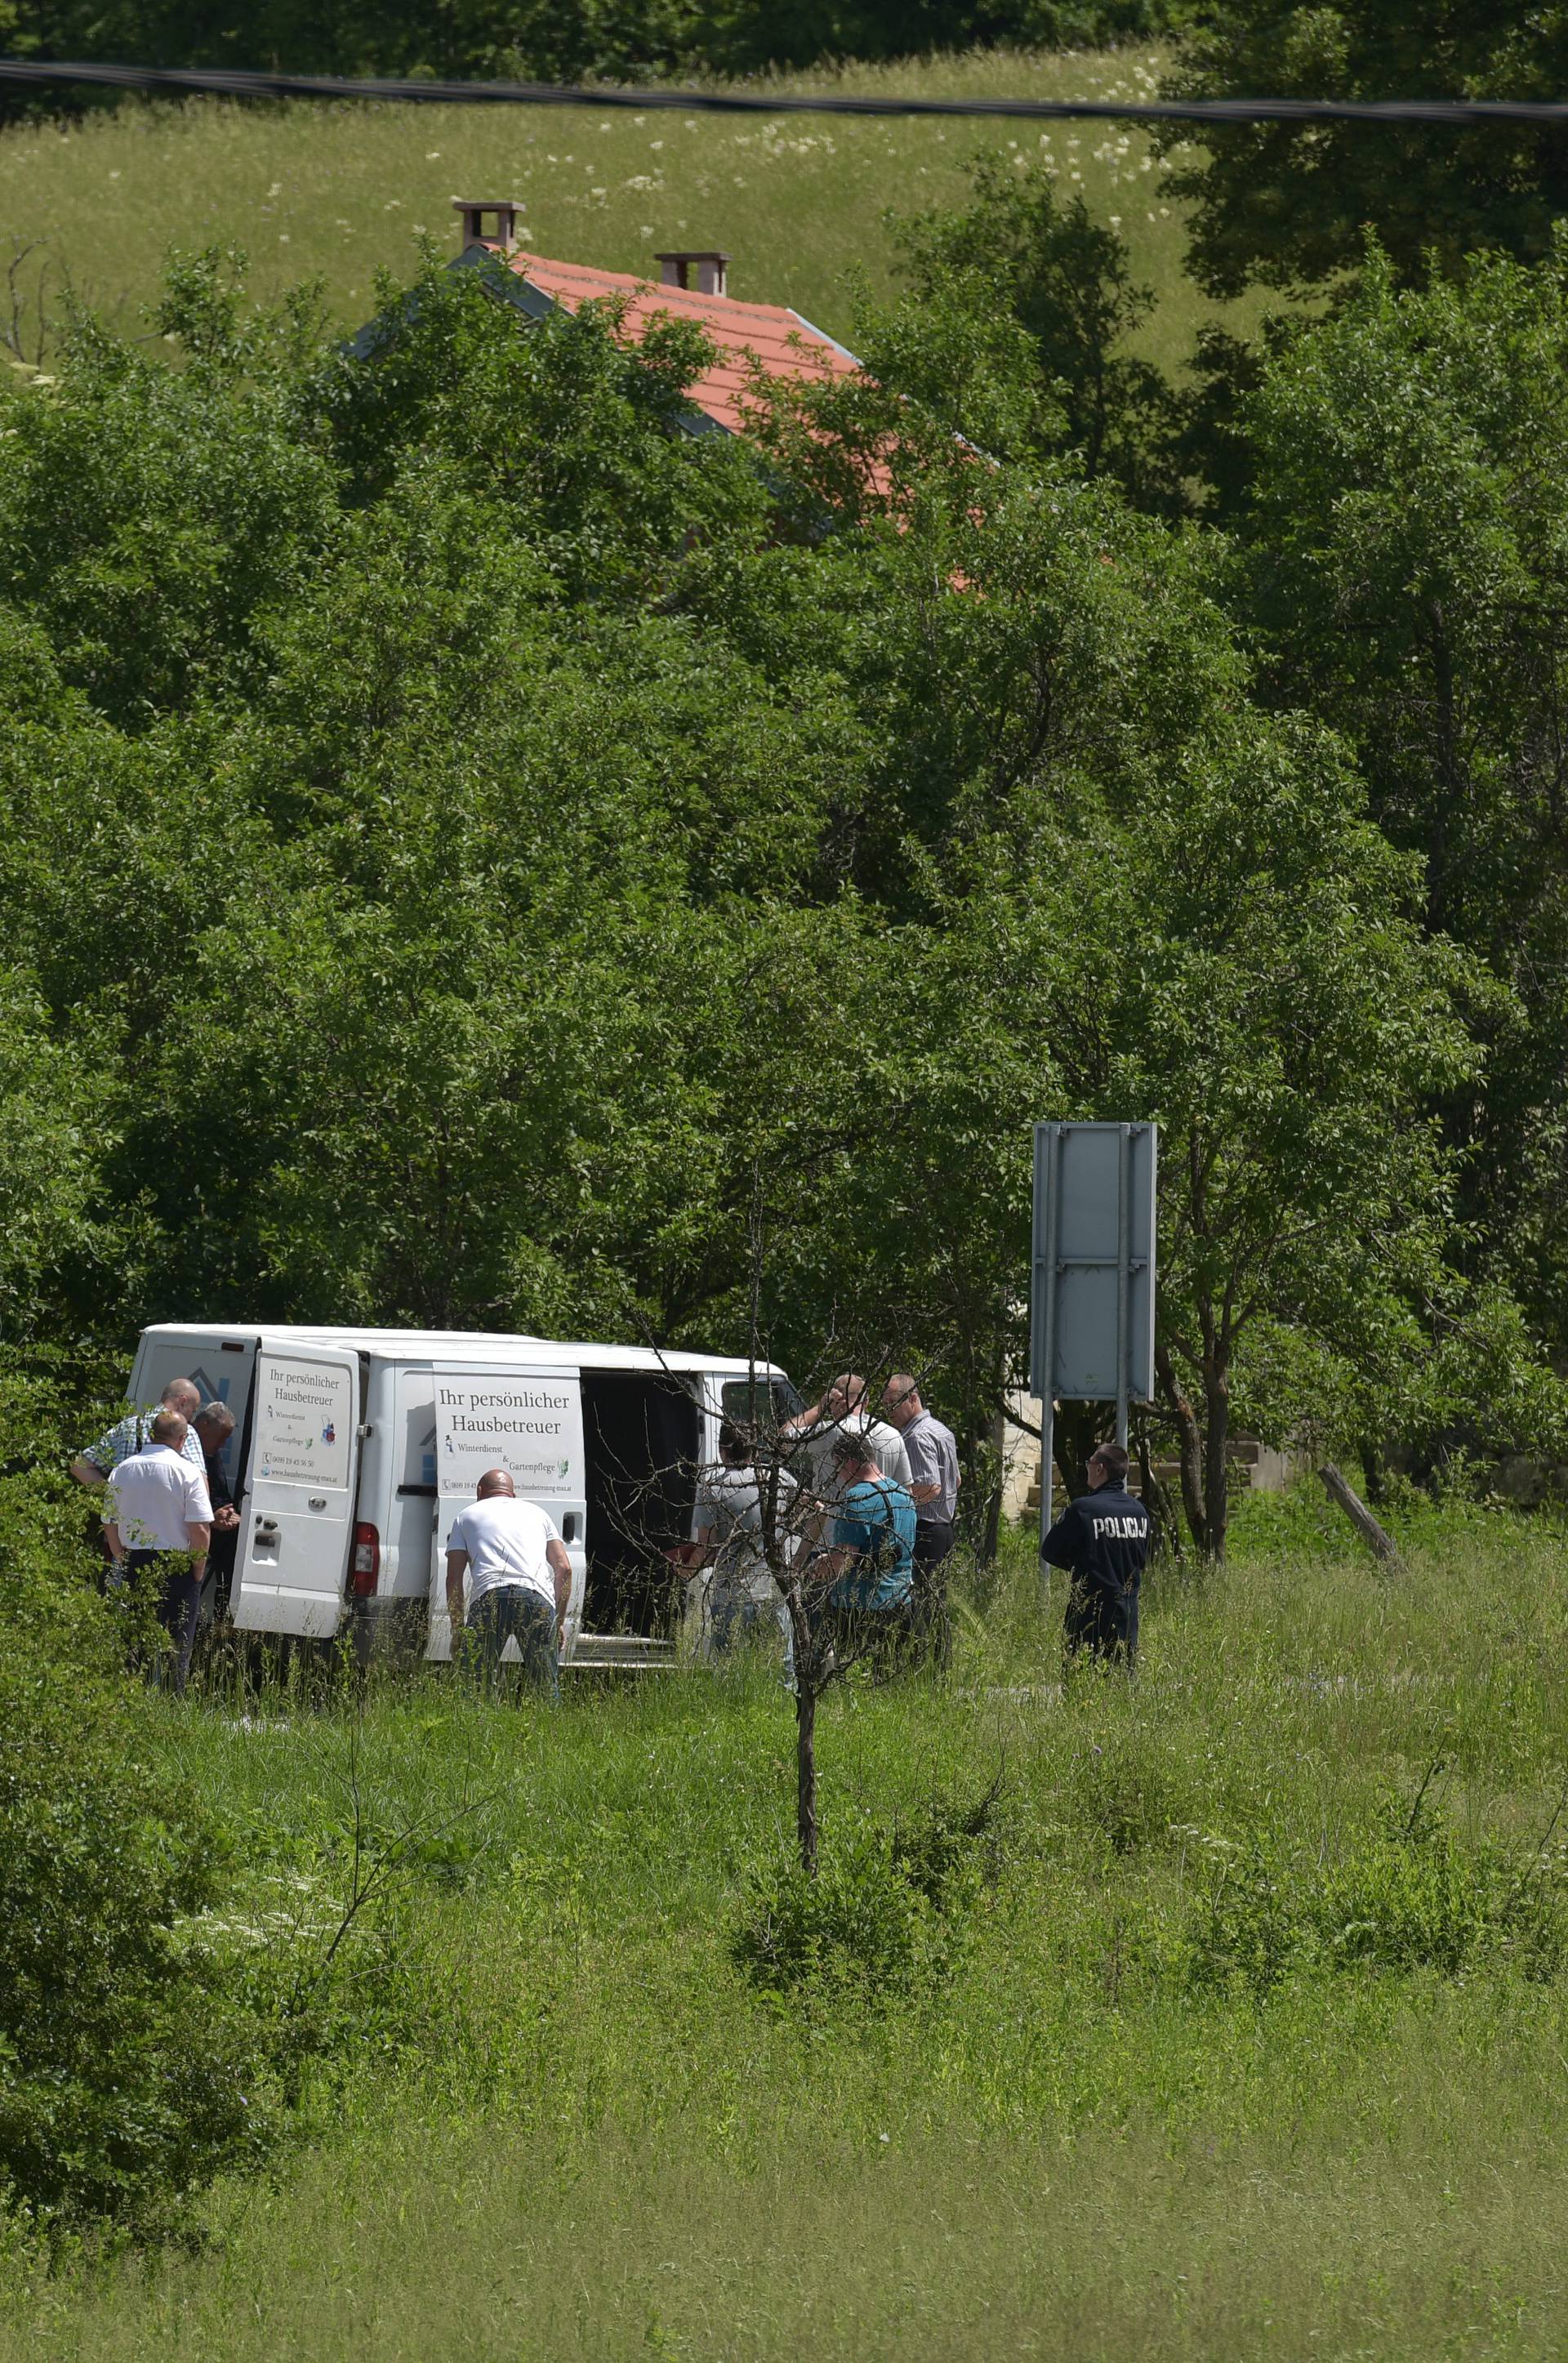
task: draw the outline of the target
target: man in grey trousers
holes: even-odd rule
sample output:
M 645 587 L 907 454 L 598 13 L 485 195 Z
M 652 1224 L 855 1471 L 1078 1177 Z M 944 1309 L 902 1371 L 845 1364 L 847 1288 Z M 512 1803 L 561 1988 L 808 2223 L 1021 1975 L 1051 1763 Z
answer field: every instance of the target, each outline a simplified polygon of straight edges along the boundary
M 931 1636 L 936 1663 L 945 1666 L 951 1654 L 944 1567 L 955 1547 L 956 1505 L 961 1479 L 955 1434 L 923 1404 L 915 1378 L 901 1371 L 891 1376 L 884 1392 L 883 1410 L 900 1434 L 911 1469 L 910 1490 L 915 1504 L 914 1588 L 916 1630 Z

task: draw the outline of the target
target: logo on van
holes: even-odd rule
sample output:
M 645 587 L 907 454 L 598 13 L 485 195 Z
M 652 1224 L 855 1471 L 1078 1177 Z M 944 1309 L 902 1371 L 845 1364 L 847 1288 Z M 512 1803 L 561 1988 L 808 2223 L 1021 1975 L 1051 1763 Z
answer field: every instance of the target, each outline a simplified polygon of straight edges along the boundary
M 335 1423 L 330 1418 L 322 1428 L 322 1441 L 329 1445 L 335 1442 Z

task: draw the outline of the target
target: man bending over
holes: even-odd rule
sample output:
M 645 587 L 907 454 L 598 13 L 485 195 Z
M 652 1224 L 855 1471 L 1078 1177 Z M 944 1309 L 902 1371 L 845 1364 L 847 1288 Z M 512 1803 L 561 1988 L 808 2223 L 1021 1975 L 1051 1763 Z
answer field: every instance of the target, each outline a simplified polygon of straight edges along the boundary
M 493 1684 L 507 1640 L 516 1639 L 526 1682 L 554 1698 L 558 1696 L 558 1659 L 570 1593 L 570 1560 L 552 1518 L 537 1505 L 515 1498 L 513 1478 L 505 1470 L 493 1469 L 480 1478 L 475 1502 L 452 1523 L 447 1545 L 447 1592 L 454 1661 L 466 1655 L 482 1683 Z M 469 1626 L 465 1639 L 464 1573 L 469 1577 Z

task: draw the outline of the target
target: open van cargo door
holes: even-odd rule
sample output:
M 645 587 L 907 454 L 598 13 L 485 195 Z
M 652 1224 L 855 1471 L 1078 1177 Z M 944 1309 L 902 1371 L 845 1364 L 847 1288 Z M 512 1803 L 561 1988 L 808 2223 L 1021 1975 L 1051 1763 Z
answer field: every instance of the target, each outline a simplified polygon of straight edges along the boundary
M 437 1495 L 431 1575 L 428 1660 L 447 1660 L 452 1649 L 446 1594 L 446 1542 L 455 1518 L 475 1500 L 479 1480 L 489 1469 L 502 1468 L 512 1475 L 517 1498 L 535 1503 L 551 1516 L 567 1548 L 572 1576 L 561 1662 L 570 1661 L 581 1622 L 586 1574 L 587 1503 L 580 1377 L 577 1368 L 502 1369 L 436 1363 L 434 1367 Z M 502 1662 L 517 1660 L 516 1642 L 508 1641 Z
M 251 1451 L 230 1608 L 238 1629 L 328 1638 L 337 1631 L 343 1612 L 359 1467 L 359 1355 L 350 1349 L 301 1345 L 258 1350 L 254 1367 Z

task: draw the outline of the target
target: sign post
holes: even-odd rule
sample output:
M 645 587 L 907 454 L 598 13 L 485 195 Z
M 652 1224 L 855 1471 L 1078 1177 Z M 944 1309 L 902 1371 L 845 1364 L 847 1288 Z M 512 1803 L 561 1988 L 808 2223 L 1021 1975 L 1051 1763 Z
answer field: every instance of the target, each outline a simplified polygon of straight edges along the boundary
M 1157 1127 L 1150 1124 L 1048 1122 L 1035 1125 L 1031 1323 L 1031 1389 L 1042 1401 L 1042 1541 L 1052 1525 L 1055 1403 L 1060 1400 L 1114 1400 L 1118 1443 L 1128 1442 L 1130 1403 L 1153 1400 L 1155 1269 L 1155 1201 Z

